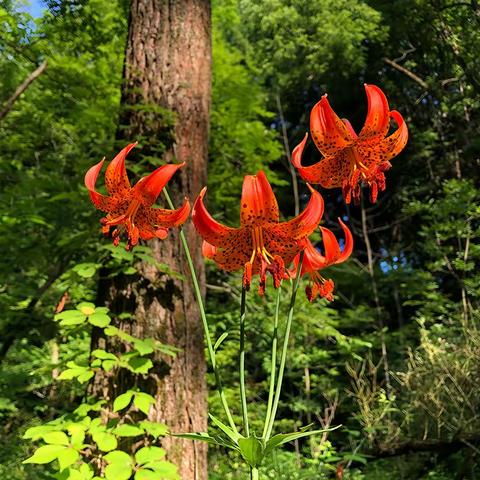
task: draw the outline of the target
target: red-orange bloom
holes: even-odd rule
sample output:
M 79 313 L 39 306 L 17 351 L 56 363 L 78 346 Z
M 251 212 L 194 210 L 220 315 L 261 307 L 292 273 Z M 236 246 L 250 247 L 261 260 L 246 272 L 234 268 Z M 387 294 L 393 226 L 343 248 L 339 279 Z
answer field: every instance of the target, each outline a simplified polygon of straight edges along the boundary
M 291 160 L 304 180 L 316 184 L 320 184 L 325 188 L 342 188 L 345 202 L 349 204 L 353 195 L 355 203 L 359 202 L 362 182 L 370 187 L 370 197 L 372 202 L 376 201 L 378 191 L 385 190 L 385 171 L 391 168 L 390 160 L 400 153 L 405 146 L 408 138 L 407 127 L 400 113 L 394 110 L 390 111 L 387 99 L 381 89 L 373 85 L 365 85 L 368 102 L 368 111 L 365 123 L 358 137 L 348 120 L 341 120 L 332 109 L 325 94 L 311 111 L 310 126 L 313 141 L 324 158 L 312 166 L 305 167 L 301 166 L 301 157 L 307 136 L 294 152 Z M 396 131 L 387 137 L 390 126 L 390 119 L 394 120 L 398 127 Z
M 325 279 L 319 272 L 323 269 L 331 265 L 341 263 L 348 259 L 352 252 L 353 248 L 353 238 L 351 233 L 347 226 L 339 219 L 341 225 L 345 235 L 345 244 L 342 252 L 334 234 L 328 229 L 320 226 L 325 252 L 323 256 L 310 240 L 306 239 L 303 242 L 303 247 L 304 255 L 301 272 L 302 275 L 309 273 L 311 281 L 306 288 L 307 297 L 311 303 L 319 295 L 333 302 L 334 281 L 330 279 Z M 298 267 L 300 253 L 294 258 L 294 267 L 291 274 L 294 275 Z
M 244 287 L 249 288 L 252 276 L 259 273 L 260 279 L 259 293 L 264 294 L 267 271 L 272 274 L 277 289 L 286 274 L 285 268 L 302 248 L 298 242 L 312 233 L 320 221 L 323 213 L 323 200 L 320 194 L 310 186 L 311 196 L 308 205 L 300 215 L 286 222 L 279 222 L 279 209 L 272 189 L 264 173 L 260 172 L 254 176 L 249 175 L 244 177 L 240 214 L 240 228 L 234 228 L 222 225 L 213 219 L 206 209 L 203 200 L 207 188 L 202 190 L 194 205 L 192 219 L 197 231 L 204 240 L 203 254 L 214 260 L 220 268 L 229 271 L 244 269 Z
M 170 164 L 158 168 L 149 175 L 140 179 L 134 187 L 130 186 L 125 167 L 125 157 L 137 143 L 132 143 L 123 149 L 111 162 L 106 169 L 105 178 L 105 184 L 109 195 L 105 196 L 95 191 L 95 184 L 104 162 L 104 159 L 89 169 L 85 176 L 85 184 L 89 191 L 92 202 L 96 208 L 108 213 L 101 221 L 103 234 L 108 235 L 113 226 L 112 236 L 114 245 L 118 245 L 123 232 L 127 233 L 127 251 L 136 245 L 140 238 L 146 240 L 156 237 L 162 239 L 167 236 L 168 228 L 178 226 L 184 223 L 188 217 L 190 210 L 190 205 L 187 199 L 179 209 L 174 210 L 151 208 L 162 190 L 173 175 L 184 163 L 174 165 Z

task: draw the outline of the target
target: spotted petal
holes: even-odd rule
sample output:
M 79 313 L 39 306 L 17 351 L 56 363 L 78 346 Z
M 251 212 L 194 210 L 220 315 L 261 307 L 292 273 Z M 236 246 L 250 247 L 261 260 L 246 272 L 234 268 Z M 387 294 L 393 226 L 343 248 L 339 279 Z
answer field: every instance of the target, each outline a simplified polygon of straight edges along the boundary
M 310 128 L 313 140 L 320 152 L 325 156 L 334 155 L 343 149 L 351 145 L 355 138 L 352 135 L 349 129 L 336 114 L 331 107 L 325 94 L 320 101 L 313 107 L 310 117 Z
M 274 230 L 281 236 L 295 240 L 301 239 L 310 235 L 318 225 L 322 217 L 324 209 L 324 204 L 323 199 L 320 193 L 307 184 L 308 188 L 310 189 L 311 195 L 309 202 L 303 212 L 289 221 L 280 223 L 274 225 Z
M 365 84 L 365 90 L 367 95 L 368 105 L 367 115 L 364 126 L 359 134 L 359 138 L 367 140 L 373 138 L 381 139 L 387 134 L 389 127 L 389 105 L 386 97 L 380 88 L 374 85 L 369 85 Z
M 127 195 L 131 188 L 126 171 L 125 164 L 125 160 L 128 153 L 137 145 L 137 141 L 128 145 L 119 152 L 107 167 L 105 175 L 105 185 L 110 196 L 119 196 L 123 197 Z
M 149 223 L 158 227 L 163 227 L 167 228 L 181 226 L 187 219 L 190 212 L 190 203 L 186 197 L 182 206 L 175 210 L 155 208 L 145 207 L 145 209 Z
M 266 222 L 278 222 L 279 218 L 279 211 L 277 201 L 270 184 L 264 172 L 260 171 L 255 175 L 248 175 L 244 177 L 241 202 L 240 215 L 240 222 L 242 226 L 250 226 L 259 225 Z
M 84 181 L 85 185 L 89 191 L 90 197 L 92 202 L 96 208 L 101 210 L 105 212 L 109 212 L 115 209 L 117 201 L 110 197 L 106 197 L 95 190 L 96 181 L 104 163 L 104 158 L 100 162 L 90 168 L 86 173 Z
M 134 193 L 144 206 L 149 207 L 154 203 L 162 190 L 178 169 L 182 168 L 185 164 L 185 162 L 178 164 L 167 164 L 160 167 L 155 170 L 149 175 L 139 180 L 134 188 Z
M 207 210 L 203 202 L 203 201 L 207 188 L 205 187 L 200 193 L 195 202 L 192 214 L 192 219 L 195 227 L 200 236 L 206 241 L 212 245 L 217 247 L 222 246 L 226 246 L 230 237 L 232 236 L 237 229 L 225 226 L 214 220 Z

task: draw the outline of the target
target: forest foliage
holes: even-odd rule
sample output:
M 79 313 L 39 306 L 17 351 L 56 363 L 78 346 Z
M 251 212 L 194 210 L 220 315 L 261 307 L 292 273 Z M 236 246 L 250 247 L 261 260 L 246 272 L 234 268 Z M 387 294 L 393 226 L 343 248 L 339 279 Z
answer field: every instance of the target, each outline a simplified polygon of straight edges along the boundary
M 219 220 L 236 225 L 242 176 L 262 169 L 268 172 L 286 216 L 294 215 L 289 154 L 308 129 L 308 112 L 325 92 L 339 116 L 349 118 L 355 128 L 361 127 L 367 108 L 362 83 L 378 84 L 387 94 L 391 107 L 400 110 L 409 127 L 410 141 L 387 175 L 387 190 L 371 205 L 366 194 L 360 206 L 344 206 L 339 190 L 320 190 L 328 206 L 324 225 L 338 232 L 337 216 L 347 221 L 355 237 L 356 251 L 348 263 L 331 268 L 336 287 L 336 301 L 299 302 L 280 411 L 280 425 L 290 432 L 313 422 L 321 427 L 343 425 L 330 434 L 293 442 L 286 451 L 271 456 L 263 468 L 264 478 L 293 479 L 335 478 L 341 465 L 344 479 L 428 479 L 476 478 L 480 473 L 480 431 L 478 383 L 480 372 L 479 298 L 480 294 L 480 194 L 478 189 L 480 160 L 480 7 L 476 1 L 426 0 L 285 1 L 219 0 L 213 1 L 213 78 L 209 165 L 209 201 Z M 48 66 L 0 121 L 0 364 L 0 477 L 9 480 L 52 478 L 52 467 L 22 464 L 36 449 L 30 439 L 44 438 L 48 445 L 56 445 L 64 466 L 78 458 L 66 449 L 59 422 L 68 430 L 71 445 L 82 444 L 86 434 L 106 453 L 123 435 L 119 424 L 106 431 L 90 417 L 86 391 L 92 327 L 114 330 L 102 305 L 95 306 L 100 268 L 134 275 L 136 261 L 152 261 L 147 246 L 140 246 L 132 253 L 107 245 L 99 233 L 98 221 L 82 182 L 86 169 L 104 156 L 110 159 L 120 146 L 116 143 L 124 50 L 127 32 L 128 2 L 99 0 L 79 1 L 47 0 L 42 17 L 32 18 L 18 2 L 0 1 L 0 110 L 25 78 L 45 60 Z M 208 262 L 207 301 L 216 339 L 229 332 L 217 352 L 230 404 L 239 406 L 235 343 L 238 337 L 239 276 L 219 272 Z M 269 370 L 268 355 L 273 303 L 259 297 L 250 308 L 256 320 L 247 324 L 247 367 L 253 430 L 259 430 L 264 411 L 254 403 L 266 389 Z M 150 340 L 131 338 L 133 358 L 92 352 L 96 368 L 111 368 L 118 364 L 141 376 L 155 347 L 174 355 L 175 349 Z M 240 478 L 228 472 L 240 466 L 234 454 L 226 460 L 223 451 L 211 447 L 209 455 L 211 479 Z M 147 411 L 150 399 L 132 390 L 116 406 Z M 143 451 L 131 469 L 150 464 L 169 469 L 161 451 Z M 155 439 L 167 431 L 140 418 L 134 427 Z M 309 145 L 304 156 L 310 164 L 320 159 L 317 150 Z M 215 416 L 221 407 L 213 393 L 208 406 Z M 306 188 L 299 183 L 299 206 L 306 202 Z M 66 312 L 55 314 L 56 306 L 63 300 Z

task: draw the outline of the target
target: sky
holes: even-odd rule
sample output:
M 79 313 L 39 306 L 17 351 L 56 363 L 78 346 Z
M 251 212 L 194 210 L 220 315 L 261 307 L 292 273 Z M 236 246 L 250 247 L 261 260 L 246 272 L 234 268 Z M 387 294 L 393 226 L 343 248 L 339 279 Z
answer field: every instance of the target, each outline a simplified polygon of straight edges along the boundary
M 21 1 L 23 0 L 18 0 L 18 3 L 21 5 L 19 9 L 27 12 L 34 17 L 40 17 L 45 6 L 42 4 L 42 0 L 29 0 Z

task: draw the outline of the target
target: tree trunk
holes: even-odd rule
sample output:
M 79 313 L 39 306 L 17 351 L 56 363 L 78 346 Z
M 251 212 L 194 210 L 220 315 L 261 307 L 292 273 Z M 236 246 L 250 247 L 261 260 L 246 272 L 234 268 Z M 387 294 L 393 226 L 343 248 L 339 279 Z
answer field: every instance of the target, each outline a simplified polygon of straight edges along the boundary
M 153 168 L 162 162 L 187 162 L 170 183 L 169 188 L 175 204 L 179 207 L 185 195 L 194 200 L 206 180 L 211 73 L 210 4 L 208 0 L 132 0 L 124 70 L 124 83 L 122 93 L 122 111 L 118 136 L 122 144 L 137 140 L 141 144 L 129 156 L 131 166 L 139 157 Z M 171 230 L 166 240 L 149 242 L 155 259 L 183 275 L 185 280 L 174 279 L 146 262 L 138 265 L 139 275 L 132 281 L 132 276 L 101 280 L 100 294 L 113 313 L 132 312 L 134 318 L 116 322 L 120 327 L 139 337 L 154 337 L 181 350 L 175 358 L 159 355 L 142 388 L 156 397 L 156 408 L 151 410 L 150 419 L 166 423 L 173 432 L 206 431 L 206 399 L 204 345 L 201 323 L 184 255 L 180 247 L 178 231 Z M 182 480 L 203 480 L 207 478 L 205 444 L 166 437 L 162 443 L 168 453 L 168 459 L 178 465 Z M 111 375 L 99 372 L 92 385 L 93 393 L 110 400 L 132 385 L 133 379 L 122 371 Z M 185 230 L 201 285 L 205 289 L 205 274 L 201 251 L 201 242 L 188 220 Z M 93 340 L 93 347 L 105 348 L 107 341 L 112 348 L 112 340 L 99 338 Z

